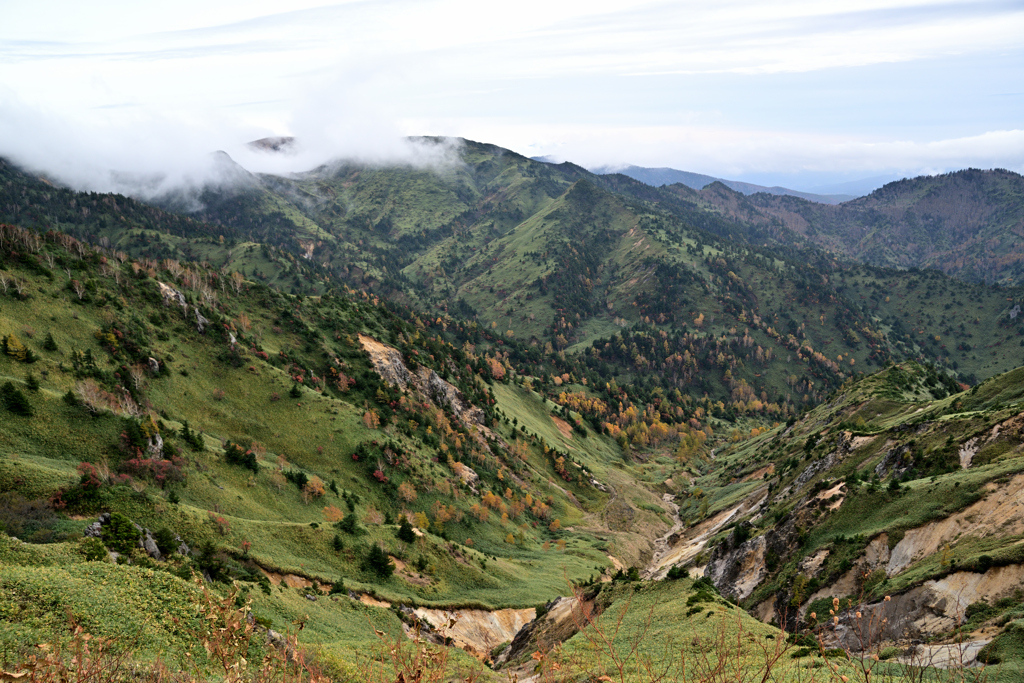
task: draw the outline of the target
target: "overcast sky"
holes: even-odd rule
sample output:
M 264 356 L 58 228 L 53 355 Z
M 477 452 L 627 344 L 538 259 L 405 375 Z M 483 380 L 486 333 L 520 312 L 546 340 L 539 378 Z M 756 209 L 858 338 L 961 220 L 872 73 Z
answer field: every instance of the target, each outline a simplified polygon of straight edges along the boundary
M 287 163 L 303 165 L 338 155 L 386 158 L 402 154 L 402 135 L 451 135 L 499 144 L 528 155 L 549 155 L 587 165 L 634 163 L 793 186 L 876 175 L 913 175 L 969 167 L 1024 169 L 1024 1 L 940 2 L 924 0 L 731 0 L 670 2 L 391 0 L 327 3 L 310 0 L 179 0 L 170 4 L 132 0 L 0 0 L 0 153 L 85 185 L 103 168 L 131 171 L 181 170 L 209 150 L 224 149 L 249 168 L 267 164 L 241 150 L 243 142 L 267 135 L 296 134 L 305 144 L 305 155 Z

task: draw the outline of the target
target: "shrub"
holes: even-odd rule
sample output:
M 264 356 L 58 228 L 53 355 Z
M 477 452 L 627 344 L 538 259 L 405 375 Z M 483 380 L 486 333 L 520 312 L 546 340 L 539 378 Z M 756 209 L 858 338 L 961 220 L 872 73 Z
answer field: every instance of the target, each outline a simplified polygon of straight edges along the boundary
M 259 466 L 255 454 L 251 449 L 247 449 L 229 440 L 225 445 L 225 458 L 228 463 L 240 466 L 250 470 L 255 474 L 259 472 Z
M 59 519 L 46 500 L 29 500 L 15 492 L 0 493 L 0 532 L 32 542 L 46 542 L 52 539 L 53 534 L 52 529 Z
M 226 566 L 217 549 L 211 541 L 207 540 L 200 545 L 196 554 L 195 562 L 198 568 L 213 581 L 219 581 L 227 578 Z
M 174 533 L 166 527 L 162 527 L 153 533 L 153 538 L 162 554 L 166 556 L 170 555 L 176 551 L 179 545 Z
M 102 533 L 103 541 L 108 548 L 121 554 L 127 554 L 134 548 L 138 546 L 138 541 L 140 537 L 140 532 L 128 517 L 120 513 L 114 512 L 111 516 L 108 524 L 104 526 Z
M 152 481 L 163 488 L 169 483 L 183 482 L 186 478 L 185 463 L 180 457 L 175 456 L 170 459 L 152 458 L 131 458 L 121 463 L 119 469 L 124 473 L 136 478 Z
M 205 450 L 205 442 L 199 434 L 191 430 L 187 421 L 185 421 L 179 433 L 182 440 L 194 451 L 201 451 Z
M 358 524 L 358 520 L 354 514 L 349 514 L 334 526 L 340 530 L 351 535 L 355 535 L 359 534 L 361 530 Z
M 82 553 L 87 561 L 104 561 L 107 557 L 107 551 L 100 539 L 92 537 L 83 537 L 79 543 L 79 549 Z
M 25 394 L 18 388 L 9 381 L 0 386 L 0 399 L 7 410 L 15 414 L 28 417 L 33 414 L 32 408 Z

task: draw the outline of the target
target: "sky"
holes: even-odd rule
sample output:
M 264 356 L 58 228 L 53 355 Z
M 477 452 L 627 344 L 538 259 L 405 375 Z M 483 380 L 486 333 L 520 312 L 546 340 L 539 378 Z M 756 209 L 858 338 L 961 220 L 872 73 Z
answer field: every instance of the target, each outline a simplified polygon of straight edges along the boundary
M 335 157 L 388 161 L 424 161 L 402 138 L 409 135 L 457 136 L 500 145 L 530 156 L 546 155 L 590 167 L 608 165 L 665 166 L 727 178 L 806 189 L 867 177 L 903 177 L 975 167 L 1024 170 L 1024 2 L 904 0 L 731 0 L 674 2 L 393 0 L 326 2 L 315 0 L 179 0 L 174 3 L 141 3 L 136 0 L 0 0 L 0 154 L 84 189 L 109 189 L 122 174 L 164 174 L 175 179 L 195 177 L 213 150 L 224 150 L 249 170 L 302 171 Z M 296 135 L 300 152 L 288 157 L 252 152 L 244 143 L 273 135 Z

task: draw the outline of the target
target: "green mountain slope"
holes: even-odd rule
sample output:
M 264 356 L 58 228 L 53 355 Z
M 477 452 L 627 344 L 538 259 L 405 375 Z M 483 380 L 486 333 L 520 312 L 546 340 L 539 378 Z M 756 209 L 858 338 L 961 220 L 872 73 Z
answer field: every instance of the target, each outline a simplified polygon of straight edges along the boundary
M 858 611 L 871 619 L 874 641 L 928 638 L 937 642 L 979 639 L 982 645 L 997 636 L 991 647 L 992 662 L 1014 650 L 1016 622 L 1022 616 L 1019 583 L 1022 564 L 1019 492 L 1024 483 L 1024 447 L 1021 443 L 1024 408 L 1020 369 L 995 377 L 970 390 L 948 394 L 947 382 L 927 368 L 912 363 L 893 367 L 847 386 L 796 422 L 716 453 L 716 465 L 696 480 L 681 501 L 680 513 L 690 529 L 660 560 L 661 571 L 676 563 L 706 565 L 705 572 L 723 592 L 736 598 L 765 620 L 789 621 L 790 627 L 824 622 L 837 597 L 843 608 L 834 610 L 852 637 Z M 1016 676 L 1018 661 L 1003 675 Z
M 1006 170 L 969 170 L 890 183 L 866 196 L 833 207 L 791 197 L 760 194 L 744 197 L 724 187 L 704 188 L 701 198 L 717 206 L 723 213 L 754 228 L 772 233 L 774 238 L 786 244 L 805 243 L 828 249 L 847 258 L 879 266 L 936 269 L 963 280 L 1011 285 L 1020 284 L 1024 273 L 1024 180 L 1020 175 Z

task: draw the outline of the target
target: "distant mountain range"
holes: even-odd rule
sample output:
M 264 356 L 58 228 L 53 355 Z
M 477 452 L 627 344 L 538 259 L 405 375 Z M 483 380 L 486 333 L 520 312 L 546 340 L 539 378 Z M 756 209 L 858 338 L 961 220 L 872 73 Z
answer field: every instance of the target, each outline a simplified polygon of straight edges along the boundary
M 719 178 L 703 174 L 684 171 L 666 167 L 653 168 L 629 165 L 624 167 L 604 166 L 589 169 L 595 173 L 601 175 L 620 173 L 646 184 L 658 187 L 680 183 L 696 190 L 700 190 L 715 182 L 721 182 L 729 188 L 746 195 L 761 193 L 795 196 L 811 201 L 827 204 L 837 204 L 857 198 L 884 184 L 880 182 L 864 191 L 862 181 L 851 182 L 845 192 L 821 194 L 800 191 L 778 186 L 764 186 L 752 183 Z M 535 160 L 551 163 L 552 159 L 538 156 Z

